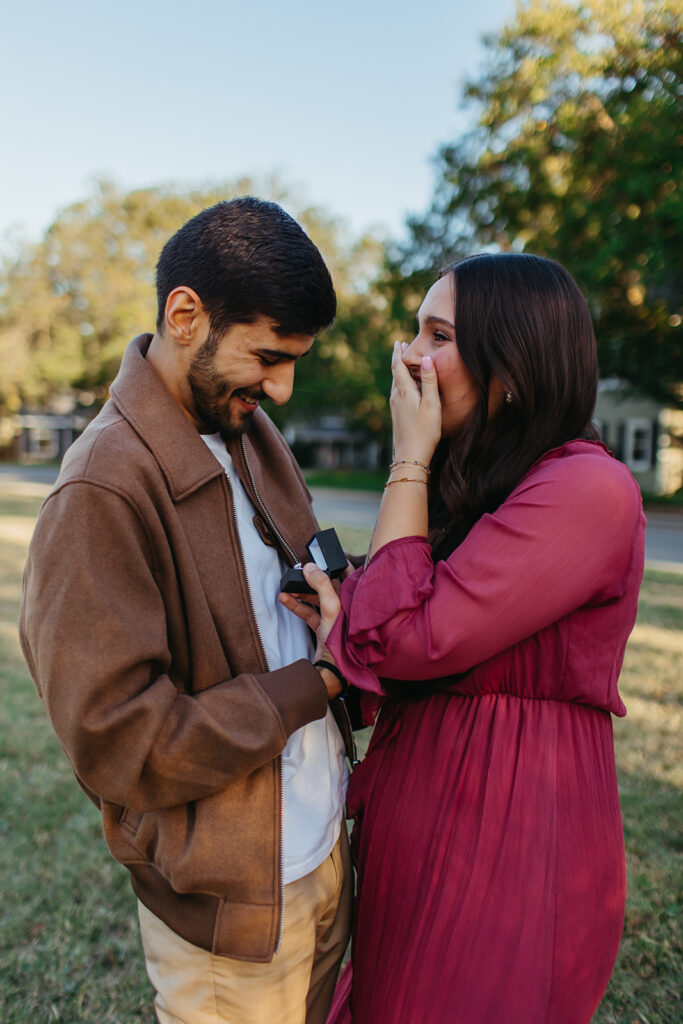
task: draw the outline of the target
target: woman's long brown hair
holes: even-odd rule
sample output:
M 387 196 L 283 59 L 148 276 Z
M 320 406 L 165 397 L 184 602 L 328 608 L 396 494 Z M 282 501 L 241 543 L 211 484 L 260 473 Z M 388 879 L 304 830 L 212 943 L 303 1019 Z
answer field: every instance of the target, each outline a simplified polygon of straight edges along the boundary
M 429 500 L 430 539 L 435 558 L 446 558 L 483 514 L 497 509 L 539 457 L 547 451 L 575 438 L 598 438 L 591 421 L 597 392 L 598 369 L 595 337 L 587 303 L 570 274 L 558 263 L 531 254 L 479 254 L 443 268 L 440 276 L 451 275 L 454 287 L 456 340 L 461 358 L 472 376 L 478 395 L 476 407 L 455 436 L 441 439 L 433 458 Z M 489 420 L 489 388 L 494 377 L 511 396 Z

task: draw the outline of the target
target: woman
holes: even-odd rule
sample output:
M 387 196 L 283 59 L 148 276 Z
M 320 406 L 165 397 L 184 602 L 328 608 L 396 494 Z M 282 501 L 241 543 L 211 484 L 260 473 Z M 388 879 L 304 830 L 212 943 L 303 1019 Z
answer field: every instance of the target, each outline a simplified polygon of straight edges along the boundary
M 624 923 L 625 867 L 610 714 L 625 714 L 616 686 L 628 635 L 633 627 L 643 566 L 644 522 L 638 489 L 625 467 L 611 457 L 591 427 L 597 380 L 595 341 L 587 306 L 571 276 L 556 263 L 529 255 L 478 255 L 447 268 L 421 304 L 418 335 L 408 348 L 394 347 L 392 405 L 395 453 L 366 564 L 342 585 L 341 606 L 324 574 L 311 565 L 305 572 L 321 597 L 321 617 L 290 599 L 285 603 L 318 629 L 320 656 L 351 684 L 380 698 L 381 709 L 366 759 L 354 773 L 348 798 L 358 875 L 350 1002 L 341 986 L 331 1020 L 368 1024 L 577 1024 L 589 1021 L 607 985 Z M 331 669 L 322 671 L 332 697 L 340 687 Z

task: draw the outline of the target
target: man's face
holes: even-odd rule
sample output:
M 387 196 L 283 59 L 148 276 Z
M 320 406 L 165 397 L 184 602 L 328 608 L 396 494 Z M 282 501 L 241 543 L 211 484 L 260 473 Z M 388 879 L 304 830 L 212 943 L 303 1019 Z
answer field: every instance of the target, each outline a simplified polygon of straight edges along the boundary
M 226 439 L 248 430 L 254 412 L 263 398 L 270 398 L 277 406 L 286 403 L 292 394 L 295 361 L 308 353 L 313 343 L 313 336 L 301 334 L 282 336 L 274 331 L 271 321 L 263 317 L 250 324 L 235 324 L 219 337 L 211 330 L 191 361 L 187 377 L 193 407 L 192 412 L 202 431 L 219 432 Z

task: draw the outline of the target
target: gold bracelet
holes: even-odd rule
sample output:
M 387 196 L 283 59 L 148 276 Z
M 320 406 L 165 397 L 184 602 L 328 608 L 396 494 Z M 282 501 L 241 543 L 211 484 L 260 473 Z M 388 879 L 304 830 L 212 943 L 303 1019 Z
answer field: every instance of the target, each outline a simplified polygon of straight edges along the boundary
M 427 486 L 427 480 L 421 480 L 413 478 L 403 477 L 393 480 L 389 480 L 385 483 L 384 488 L 385 489 L 393 484 L 401 482 L 411 482 L 421 484 Z
M 414 469 L 409 466 L 406 468 L 394 464 L 390 466 L 389 477 L 390 479 L 394 472 L 399 471 L 417 472 L 424 473 L 424 479 L 426 483 L 429 479 L 429 470 L 425 470 L 425 467 L 416 466 Z M 403 478 L 406 479 L 414 479 L 412 478 Z
M 402 466 L 395 462 L 389 466 L 389 473 L 393 473 L 396 469 L 409 470 L 411 473 L 415 470 L 410 466 Z M 416 472 L 425 474 L 425 476 L 429 476 L 429 470 L 422 466 L 416 466 L 415 469 Z

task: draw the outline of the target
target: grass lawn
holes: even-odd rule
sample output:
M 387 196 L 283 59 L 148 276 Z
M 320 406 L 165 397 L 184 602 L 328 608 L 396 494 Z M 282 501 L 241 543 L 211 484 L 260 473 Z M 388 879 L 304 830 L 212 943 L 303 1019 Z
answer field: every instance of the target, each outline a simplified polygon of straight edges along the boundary
M 152 994 L 146 978 L 137 927 L 134 898 L 124 870 L 110 859 L 102 839 L 99 814 L 79 789 L 49 725 L 23 661 L 16 633 L 21 569 L 40 499 L 37 485 L 23 485 L 0 493 L 0 894 L 0 1020 L 2 1024 L 153 1023 Z M 607 994 L 594 1020 L 606 1024 L 672 1024 L 683 1021 L 678 989 L 683 971 L 680 936 L 683 761 L 681 739 L 683 712 L 683 576 L 648 571 L 643 588 L 639 617 L 627 654 L 621 687 L 630 715 L 614 723 L 628 859 L 629 890 L 625 932 L 617 965 Z M 339 531 L 346 548 L 359 551 L 368 540 L 365 531 Z
M 308 487 L 333 488 L 342 488 L 348 490 L 363 490 L 381 493 L 387 478 L 387 469 L 373 470 L 329 470 L 311 469 L 303 471 Z

